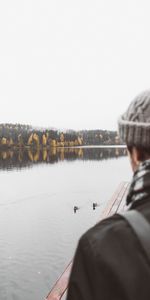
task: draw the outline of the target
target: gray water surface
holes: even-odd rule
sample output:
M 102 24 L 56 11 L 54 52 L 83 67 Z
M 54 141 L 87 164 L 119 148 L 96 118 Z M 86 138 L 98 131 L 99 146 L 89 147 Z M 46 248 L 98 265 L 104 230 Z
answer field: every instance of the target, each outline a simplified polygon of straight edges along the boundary
M 0 181 L 1 185 L 0 212 L 0 300 L 41 300 L 47 295 L 50 289 L 69 262 L 73 255 L 79 238 L 86 230 L 97 222 L 102 211 L 113 193 L 121 181 L 130 181 L 132 175 L 130 166 L 124 151 L 119 153 L 120 149 L 111 149 L 92 148 L 92 149 L 69 154 L 69 160 L 67 155 L 61 151 L 51 158 L 49 153 L 44 161 L 41 153 L 37 161 L 33 160 L 26 155 L 24 161 L 24 156 L 19 160 L 19 154 L 15 152 L 11 158 L 9 155 L 0 154 Z M 93 211 L 93 202 L 97 203 L 98 206 Z M 74 206 L 80 207 L 74 214 Z

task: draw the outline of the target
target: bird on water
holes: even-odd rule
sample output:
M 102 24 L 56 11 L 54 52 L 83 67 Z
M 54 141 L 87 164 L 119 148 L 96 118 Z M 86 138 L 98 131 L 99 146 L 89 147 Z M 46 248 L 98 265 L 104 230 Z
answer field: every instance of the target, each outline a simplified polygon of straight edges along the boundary
M 74 206 L 74 213 L 76 213 L 76 211 L 80 208 L 78 206 Z

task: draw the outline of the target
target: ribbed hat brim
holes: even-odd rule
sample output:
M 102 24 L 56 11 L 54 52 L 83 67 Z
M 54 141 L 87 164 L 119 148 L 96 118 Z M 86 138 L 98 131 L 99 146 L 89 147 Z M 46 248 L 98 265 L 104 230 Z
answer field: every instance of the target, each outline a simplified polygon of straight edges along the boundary
M 150 123 L 137 122 L 129 121 L 123 119 L 123 116 L 121 116 L 118 121 L 119 133 L 120 138 L 122 142 L 127 144 L 129 146 L 135 146 L 147 148 L 150 148 Z

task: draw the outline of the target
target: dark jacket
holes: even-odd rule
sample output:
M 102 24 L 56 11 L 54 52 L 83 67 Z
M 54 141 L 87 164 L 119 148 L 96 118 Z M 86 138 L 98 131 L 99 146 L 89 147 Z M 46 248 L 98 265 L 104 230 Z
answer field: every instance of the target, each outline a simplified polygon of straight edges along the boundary
M 122 217 L 117 214 L 100 222 L 81 237 L 75 255 L 69 286 L 67 300 L 150 300 L 150 264 L 140 243 L 132 229 Z M 132 207 L 142 212 L 142 213 L 150 223 L 150 199 L 146 199 L 145 201 L 132 205 Z

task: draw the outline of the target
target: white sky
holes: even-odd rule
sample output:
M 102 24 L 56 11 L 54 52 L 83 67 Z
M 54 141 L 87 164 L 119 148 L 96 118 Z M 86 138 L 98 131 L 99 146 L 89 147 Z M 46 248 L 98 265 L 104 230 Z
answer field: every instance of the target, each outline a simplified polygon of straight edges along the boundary
M 117 129 L 117 118 L 127 107 L 129 103 L 139 92 L 150 87 L 150 2 L 145 0 L 90 0 L 6 0 L 0 2 L 0 122 L 28 123 L 34 125 L 62 128 L 85 129 Z

